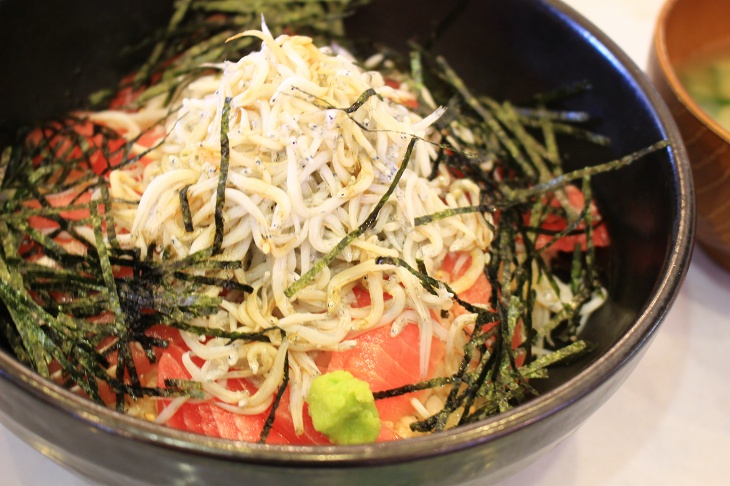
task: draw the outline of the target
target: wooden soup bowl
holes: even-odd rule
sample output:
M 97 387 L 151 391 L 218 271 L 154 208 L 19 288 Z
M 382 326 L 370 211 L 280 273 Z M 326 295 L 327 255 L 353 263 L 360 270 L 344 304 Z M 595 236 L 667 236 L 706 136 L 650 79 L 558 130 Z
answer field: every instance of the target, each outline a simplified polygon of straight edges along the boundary
M 705 251 L 717 262 L 730 271 L 730 133 L 709 116 L 691 97 L 679 80 L 677 69 L 708 50 L 725 44 L 730 50 L 730 3 L 726 0 L 669 0 L 663 8 L 657 22 L 649 64 L 648 74 L 665 100 L 678 126 L 684 140 L 694 179 L 697 210 L 697 239 Z

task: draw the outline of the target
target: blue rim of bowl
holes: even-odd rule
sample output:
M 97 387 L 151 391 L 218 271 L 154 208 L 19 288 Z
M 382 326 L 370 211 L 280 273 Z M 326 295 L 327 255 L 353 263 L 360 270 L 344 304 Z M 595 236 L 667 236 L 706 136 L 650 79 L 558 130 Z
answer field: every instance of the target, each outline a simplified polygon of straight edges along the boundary
M 474 447 L 513 433 L 557 413 L 591 393 L 640 353 L 666 315 L 678 293 L 689 266 L 693 245 L 695 212 L 692 181 L 686 154 L 679 132 L 666 106 L 645 75 L 621 49 L 594 25 L 570 7 L 558 0 L 540 0 L 541 7 L 552 10 L 562 21 L 580 30 L 582 35 L 601 48 L 611 62 L 627 72 L 656 111 L 657 119 L 661 121 L 664 136 L 670 143 L 680 195 L 677 210 L 679 217 L 673 229 L 674 245 L 650 298 L 635 321 L 613 346 L 568 382 L 511 410 L 480 422 L 425 436 L 390 442 L 349 446 L 315 446 L 271 445 L 235 442 L 172 429 L 118 413 L 75 394 L 43 378 L 17 361 L 9 354 L 0 349 L 0 375 L 39 399 L 97 429 L 120 438 L 172 449 L 185 453 L 200 454 L 227 461 L 284 467 L 332 468 L 356 465 L 362 467 L 410 462 Z

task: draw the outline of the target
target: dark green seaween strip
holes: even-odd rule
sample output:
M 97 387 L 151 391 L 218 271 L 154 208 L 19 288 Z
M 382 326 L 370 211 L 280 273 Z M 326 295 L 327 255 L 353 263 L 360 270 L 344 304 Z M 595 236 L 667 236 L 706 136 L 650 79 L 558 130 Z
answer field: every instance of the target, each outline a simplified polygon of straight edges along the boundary
M 239 261 L 221 260 L 217 260 L 207 259 L 209 260 L 199 261 L 188 264 L 186 268 L 191 269 L 221 270 L 234 270 L 243 268 L 243 262 Z M 174 266 L 175 269 L 179 269 L 179 266 Z
M 575 244 L 571 263 L 571 291 L 574 295 L 579 291 L 580 283 L 582 280 L 582 276 L 584 272 L 583 265 L 583 258 L 581 249 L 580 244 Z
M 495 390 L 499 390 L 500 394 L 505 390 L 511 391 L 520 401 L 524 400 L 526 394 L 537 396 L 538 392 L 529 384 L 519 372 L 515 360 L 515 351 L 512 346 L 513 338 L 517 322 L 524 320 L 523 316 L 529 312 L 524 305 L 524 298 L 513 295 L 507 312 L 508 320 L 507 325 L 502 324 L 499 326 L 502 332 L 502 339 L 501 339 L 503 359 L 501 361 L 498 378 L 494 380 L 495 386 Z M 509 397 L 504 393 L 500 402 L 500 410 L 504 411 L 512 407 Z
M 206 285 L 217 286 L 226 289 L 230 289 L 237 290 L 248 293 L 253 293 L 254 289 L 249 285 L 240 283 L 232 279 L 220 278 L 186 274 L 183 272 L 175 272 L 173 277 L 183 280 L 199 284 Z
M 25 220 L 34 216 L 45 217 L 47 220 L 54 216 L 60 216 L 60 213 L 64 212 L 86 210 L 88 209 L 88 203 L 84 203 L 80 204 L 71 204 L 64 206 L 57 206 L 53 207 L 49 206 L 43 206 L 39 208 L 30 208 L 23 206 L 17 205 L 17 211 L 9 212 L 0 213 L 0 219 L 8 221 Z M 74 222 L 79 221 L 81 224 L 90 222 L 87 218 L 80 220 L 74 220 Z
M 49 339 L 40 326 L 39 315 L 34 315 L 30 309 L 24 305 L 21 297 L 26 295 L 18 289 L 11 287 L 5 279 L 0 279 L 0 298 L 8 309 L 23 347 L 29 364 L 42 376 L 49 378 L 50 374 L 47 365 L 51 361 L 46 351 Z M 4 262 L 0 262 L 0 270 L 6 270 Z
M 565 185 L 571 181 L 581 179 L 585 177 L 619 169 L 628 165 L 652 153 L 670 146 L 668 140 L 662 140 L 648 147 L 642 149 L 616 160 L 562 174 L 548 181 L 542 182 L 529 188 L 521 189 L 513 189 L 505 185 L 499 187 L 508 200 L 525 202 L 530 198 L 556 189 Z
M 499 270 L 499 287 L 502 294 L 498 300 L 500 317 L 498 325 L 499 331 L 495 337 L 495 342 L 491 349 L 493 359 L 490 366 L 484 369 L 485 374 L 480 375 L 480 386 L 487 384 L 501 411 L 509 409 L 509 401 L 506 397 L 507 391 L 504 386 L 511 381 L 504 376 L 506 367 L 514 365 L 513 352 L 511 345 L 512 336 L 508 332 L 510 320 L 518 318 L 514 314 L 519 312 L 520 297 L 515 295 L 519 288 L 519 282 L 522 275 L 519 265 L 515 265 L 517 259 L 515 246 L 516 236 L 513 228 L 516 222 L 521 220 L 520 216 L 514 217 L 504 213 L 505 231 L 500 232 L 498 237 L 499 245 L 499 255 L 503 262 Z M 471 389 L 466 401 L 470 408 L 477 395 L 478 390 Z M 518 288 L 512 289 L 513 284 Z M 464 416 L 460 422 L 464 423 Z
M 166 45 L 166 38 L 156 44 L 149 58 L 144 65 L 140 68 L 135 77 L 135 83 L 139 83 L 148 78 L 154 67 L 164 52 Z M 175 2 L 176 9 L 170 19 L 168 26 L 167 33 L 174 31 L 181 23 L 194 0 L 179 0 Z
M 184 227 L 186 232 L 191 233 L 194 231 L 192 220 L 192 216 L 188 199 L 187 194 L 188 190 L 191 185 L 189 184 L 180 189 L 179 196 L 182 216 Z
M 12 351 L 20 362 L 32 367 L 30 357 L 24 348 L 23 341 L 19 333 L 17 328 L 14 324 L 12 318 L 7 320 L 4 316 L 0 316 L 0 330 L 6 338 Z
M 116 250 L 121 248 L 117 238 L 115 224 L 112 212 L 113 210 L 109 186 L 100 180 L 97 186 L 100 189 L 101 197 L 104 207 L 104 218 L 106 225 L 107 238 L 112 248 Z
M 13 228 L 22 234 L 27 235 L 29 239 L 39 244 L 46 252 L 54 257 L 59 258 L 68 255 L 68 252 L 60 245 L 51 238 L 40 231 L 32 228 L 28 222 L 23 220 L 24 221 L 12 221 L 10 225 L 11 227 L 10 231 L 13 231 Z
M 586 245 L 585 259 L 588 275 L 588 281 L 602 294 L 600 282 L 598 280 L 598 273 L 596 259 L 596 249 L 594 244 L 593 233 L 594 229 L 591 211 L 587 210 L 584 218 Z M 589 177 L 584 177 L 582 188 L 585 200 L 588 201 L 588 206 L 590 209 L 590 203 L 593 199 L 592 190 Z
M 258 332 L 250 333 L 235 332 L 212 328 L 207 328 L 188 324 L 187 320 L 183 320 L 185 316 L 177 316 L 181 319 L 176 321 L 174 315 L 169 319 L 161 319 L 161 322 L 171 327 L 198 335 L 202 335 L 227 339 L 233 341 L 242 340 L 247 341 L 266 342 L 271 343 L 272 341 L 268 334 L 272 332 L 278 332 L 281 336 L 285 336 L 285 332 L 282 328 L 274 327 L 268 328 Z
M 590 91 L 593 87 L 590 81 L 586 79 L 584 79 L 549 91 L 536 94 L 533 98 L 535 102 L 546 105 L 552 102 Z
M 400 387 L 384 390 L 377 392 L 373 392 L 373 396 L 375 400 L 388 398 L 426 389 L 440 387 L 452 384 L 457 381 L 452 375 L 447 377 L 443 377 L 435 378 L 417 383 L 404 385 Z
M 274 424 L 276 413 L 280 404 L 280 402 L 289 382 L 289 353 L 287 349 L 286 353 L 283 372 L 283 379 L 278 389 L 268 416 L 260 434 L 259 443 L 265 443 Z
M 470 409 L 480 390 L 485 386 L 494 386 L 494 378 L 490 382 L 489 378 L 493 373 L 494 367 L 499 365 L 499 352 L 490 352 L 486 345 L 480 354 L 479 362 L 475 370 L 477 376 L 473 386 L 467 387 L 461 395 L 457 403 L 464 408 L 465 412 L 459 420 L 459 426 L 463 423 L 467 417 Z M 442 430 L 445 426 L 445 421 L 448 416 L 443 419 L 443 422 L 436 424 L 435 430 Z M 450 413 L 456 410 L 451 409 Z
M 551 129 L 556 133 L 560 133 L 568 135 L 578 140 L 585 140 L 596 145 L 603 146 L 609 146 L 612 140 L 608 137 L 577 126 L 567 124 L 558 122 L 551 122 L 550 125 Z M 537 128 L 543 128 L 545 121 L 540 119 L 521 116 L 520 117 L 521 122 L 526 126 Z
M 513 268 L 514 256 L 514 231 L 512 227 L 514 217 L 509 213 L 504 213 L 502 229 L 496 234 L 494 244 L 498 249 L 488 267 L 491 282 L 496 283 L 491 300 L 492 306 L 497 309 L 499 325 L 494 328 L 494 343 L 488 345 L 487 341 L 472 341 L 475 351 L 479 350 L 480 358 L 476 371 L 477 375 L 472 385 L 466 388 L 455 403 L 467 409 L 464 415 L 469 415 L 471 408 L 477 397 L 484 397 L 489 403 L 493 403 L 497 408 L 505 406 L 505 392 L 499 389 L 503 369 L 513 362 L 511 355 L 511 349 L 505 350 L 504 344 L 507 339 L 511 344 L 511 337 L 505 338 L 506 327 L 508 326 L 511 296 L 511 285 L 519 276 Z M 502 296 L 498 298 L 495 289 L 501 289 Z M 460 423 L 465 422 L 469 417 L 461 416 Z M 441 427 L 440 423 L 435 426 Z
M 499 208 L 497 206 L 483 205 L 477 205 L 475 206 L 470 206 L 451 208 L 415 218 L 414 221 L 415 226 L 419 226 L 425 224 L 438 220 L 447 218 L 463 214 L 467 214 L 479 212 L 482 213 L 486 212 L 493 213 Z
M 209 260 L 212 255 L 212 248 L 209 247 L 189 255 L 179 260 L 173 260 L 154 262 L 154 266 L 161 269 L 162 271 L 171 272 L 195 266 L 196 265 L 202 265 Z
M 224 102 L 221 119 L 220 143 L 221 145 L 221 159 L 218 184 L 216 194 L 216 200 L 214 217 L 215 227 L 215 234 L 212 249 L 212 255 L 221 254 L 224 229 L 224 222 L 223 211 L 225 203 L 225 192 L 229 170 L 230 156 L 230 144 L 228 135 L 230 119 L 231 101 L 231 97 L 227 97 Z
M 23 276 L 26 281 L 36 281 L 40 279 L 44 282 L 37 284 L 42 288 L 46 285 L 50 286 L 54 285 L 67 285 L 66 290 L 71 291 L 69 284 L 73 284 L 73 290 L 85 290 L 97 292 L 101 292 L 105 287 L 97 280 L 86 275 L 81 275 L 77 272 L 71 271 L 64 269 L 53 269 L 43 265 L 24 261 L 22 266 L 19 270 L 19 274 Z
M 540 371 L 559 362 L 571 357 L 575 357 L 590 350 L 591 346 L 584 340 L 579 340 L 551 353 L 539 357 L 518 369 L 525 378 L 532 378 Z
M 55 357 L 63 366 L 65 359 L 61 351 L 68 352 L 69 349 L 62 350 L 50 334 L 54 334 L 63 343 L 69 344 L 69 339 L 78 340 L 80 335 L 99 328 L 84 321 L 60 314 L 55 318 L 47 312 L 23 289 L 14 288 L 10 283 L 13 279 L 1 278 L 0 283 L 0 296 L 10 312 L 31 362 L 38 373 L 46 377 L 50 376 L 46 365 Z M 4 261 L 0 260 L 0 274 L 6 274 L 8 269 Z
M 410 63 L 410 67 L 411 77 L 413 81 L 415 88 L 416 93 L 419 98 L 419 105 L 421 104 L 420 101 L 421 92 L 424 87 L 423 67 L 421 55 L 420 51 L 417 49 L 413 49 L 410 53 L 409 59 Z
M 435 59 L 443 70 L 443 76 L 463 98 L 469 107 L 480 116 L 489 128 L 496 136 L 499 140 L 501 145 L 508 151 L 510 155 L 516 162 L 527 178 L 532 178 L 536 176 L 536 170 L 525 157 L 522 151 L 516 142 L 508 135 L 492 112 L 485 106 L 472 94 L 463 81 L 443 57 L 440 56 Z
M 398 266 L 405 269 L 418 278 L 424 288 L 430 293 L 435 295 L 437 293 L 436 289 L 442 284 L 446 290 L 453 295 L 453 299 L 460 305 L 470 312 L 482 315 L 488 319 L 483 322 L 484 325 L 497 319 L 493 312 L 488 311 L 483 308 L 478 307 L 458 297 L 451 287 L 446 283 L 436 279 L 412 267 L 404 260 L 400 258 L 386 257 L 379 257 L 375 260 L 377 264 Z
M 78 297 L 67 303 L 53 303 L 48 306 L 51 309 L 60 314 L 72 315 L 81 319 L 88 317 L 94 317 L 103 313 L 106 309 L 106 298 L 102 295 L 97 293 L 86 297 Z
M 134 361 L 131 355 L 129 336 L 125 333 L 114 346 L 118 352 L 117 356 L 116 377 L 117 382 L 123 383 L 125 378 L 125 371 L 127 371 L 132 387 L 140 388 L 140 382 Z M 123 390 L 117 389 L 115 394 L 116 398 L 116 410 L 121 413 L 124 413 L 125 393 Z M 138 397 L 134 394 L 129 395 L 134 399 Z
M 538 108 L 518 107 L 514 108 L 515 112 L 522 117 L 544 121 L 563 121 L 567 122 L 580 123 L 590 121 L 589 113 L 582 111 L 548 110 L 544 105 L 540 105 Z
M 365 103 L 373 96 L 378 96 L 374 88 L 369 88 L 361 94 L 358 98 L 351 106 L 344 110 L 346 114 L 351 114 L 355 112 Z
M 114 328 L 123 334 L 127 328 L 124 315 L 119 298 L 111 264 L 109 258 L 109 249 L 104 241 L 101 218 L 98 209 L 98 205 L 92 201 L 89 205 L 91 216 L 93 223 L 93 229 L 95 237 L 96 248 L 99 260 L 99 264 L 104 282 L 106 286 L 106 291 L 109 304 L 109 309 L 114 315 Z
M 390 198 L 402 176 L 409 162 L 416 140 L 415 138 L 411 138 L 406 150 L 406 152 L 401 164 L 392 182 L 371 213 L 361 225 L 342 239 L 329 253 L 322 258 L 307 272 L 285 290 L 285 295 L 289 298 L 293 297 L 297 292 L 307 285 L 327 266 L 353 241 L 367 231 L 375 222 L 381 209 Z
M 349 107 L 338 107 L 321 98 L 296 87 L 292 89 L 305 95 L 306 97 L 317 101 L 319 103 L 311 103 L 315 106 L 322 109 L 328 109 L 341 111 L 349 115 L 350 115 L 358 111 L 370 98 L 374 96 L 382 100 L 382 98 L 373 88 L 369 88 L 361 93 L 357 99 Z M 354 120 L 353 121 L 361 128 L 368 131 L 374 131 L 363 126 Z
M 168 378 L 163 381 L 167 389 L 154 388 L 150 390 L 155 391 L 155 396 L 167 397 L 175 396 L 179 396 L 182 394 L 198 399 L 205 399 L 205 393 L 202 387 L 202 383 L 190 380 L 178 379 L 172 379 Z M 169 388 L 173 388 L 173 390 L 169 390 Z
M 489 108 L 495 117 L 505 129 L 509 130 L 518 144 L 527 156 L 533 167 L 537 172 L 538 178 L 540 182 L 551 179 L 553 176 L 543 160 L 548 158 L 547 151 L 544 146 L 528 134 L 516 113 L 513 106 L 510 102 L 505 102 L 499 103 L 489 98 L 485 98 L 483 103 Z
M 584 221 L 584 219 L 589 212 L 590 206 L 590 200 L 586 199 L 587 203 L 583 207 L 575 220 L 569 221 L 565 228 L 555 233 L 548 242 L 538 249 L 534 251 L 539 254 L 551 247 L 564 237 L 571 235 L 574 231 L 578 230 L 579 225 Z M 539 233 L 539 226 L 538 229 L 528 228 L 528 232 L 533 231 Z

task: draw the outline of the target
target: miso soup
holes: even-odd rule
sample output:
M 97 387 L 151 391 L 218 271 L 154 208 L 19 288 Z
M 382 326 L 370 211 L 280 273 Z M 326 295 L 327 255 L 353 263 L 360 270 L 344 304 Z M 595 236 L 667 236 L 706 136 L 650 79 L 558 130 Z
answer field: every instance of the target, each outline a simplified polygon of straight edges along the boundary
M 680 80 L 690 95 L 704 111 L 725 129 L 730 131 L 730 44 L 724 44 L 708 50 L 690 61 L 682 65 L 678 70 Z

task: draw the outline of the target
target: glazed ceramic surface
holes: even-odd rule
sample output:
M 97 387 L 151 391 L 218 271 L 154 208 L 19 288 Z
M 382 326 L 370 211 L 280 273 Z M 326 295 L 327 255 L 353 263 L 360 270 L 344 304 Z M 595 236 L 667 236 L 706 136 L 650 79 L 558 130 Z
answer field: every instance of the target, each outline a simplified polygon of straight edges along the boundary
M 594 355 L 553 371 L 550 379 L 541 384 L 542 396 L 490 420 L 451 431 L 402 442 L 345 447 L 304 447 L 262 446 L 201 437 L 149 424 L 106 410 L 41 379 L 15 361 L 6 351 L 0 351 L 0 419 L 15 433 L 53 459 L 82 474 L 106 483 L 255 484 L 377 484 L 453 484 L 475 478 L 495 481 L 517 471 L 572 432 L 617 389 L 632 370 L 675 298 L 690 259 L 694 220 L 692 184 L 680 137 L 663 103 L 635 65 L 604 36 L 559 2 L 524 0 L 472 2 L 445 33 L 439 47 L 474 89 L 519 102 L 537 93 L 587 79 L 593 83 L 593 91 L 566 102 L 565 107 L 587 110 L 596 118 L 591 128 L 607 135 L 615 142 L 609 149 L 574 142 L 567 147 L 573 167 L 607 161 L 666 138 L 672 146 L 620 172 L 596 177 L 595 192 L 614 239 L 606 277 L 611 299 L 589 322 L 584 337 L 597 344 Z M 145 31 L 140 18 L 150 25 L 164 21 L 164 8 L 152 13 L 147 3 L 111 2 L 102 8 L 106 22 L 73 29 L 70 17 L 77 3 L 83 12 L 84 2 L 72 2 L 68 8 L 49 13 L 43 24 L 44 39 L 63 38 L 70 44 L 38 40 L 31 21 L 27 35 L 14 26 L 16 36 L 27 36 L 25 50 L 35 58 L 52 59 L 61 73 L 23 82 L 24 76 L 2 76 L 0 93 L 14 92 L 12 99 L 0 95 L 0 122 L 10 127 L 27 114 L 16 108 L 31 105 L 47 114 L 68 109 L 73 100 L 123 74 L 127 66 L 118 66 L 107 54 Z M 437 17 L 445 1 L 382 1 L 350 20 L 351 30 L 397 45 Z M 94 40 L 111 28 L 121 37 L 103 46 L 106 56 L 94 51 Z M 23 25 L 17 15 L 37 16 L 37 3 L 24 3 L 13 12 L 13 25 Z M 5 0 L 0 1 L 0 32 L 7 34 L 7 7 L 18 3 Z M 84 72 L 83 84 L 65 72 L 69 64 Z M 9 54 L 3 47 L 0 62 L 7 63 Z M 24 69 L 22 57 L 14 69 Z

